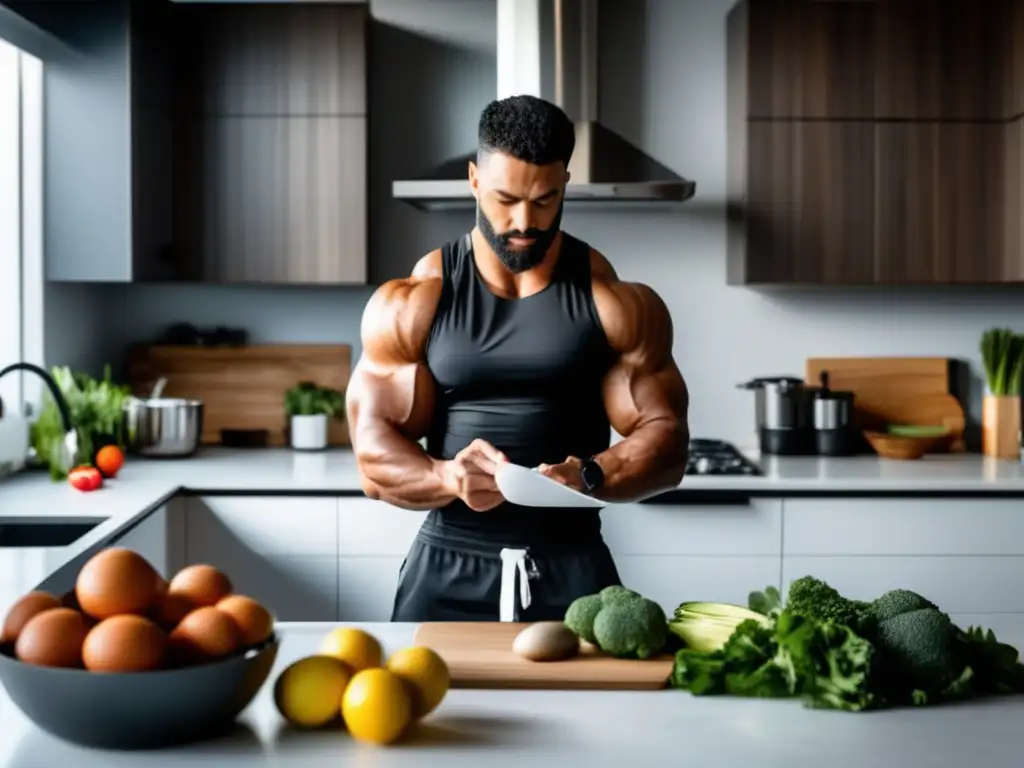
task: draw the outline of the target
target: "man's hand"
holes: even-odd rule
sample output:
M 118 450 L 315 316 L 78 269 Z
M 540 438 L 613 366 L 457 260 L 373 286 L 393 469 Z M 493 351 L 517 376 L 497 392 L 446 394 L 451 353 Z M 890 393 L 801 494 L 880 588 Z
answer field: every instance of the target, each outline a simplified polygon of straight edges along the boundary
M 471 509 L 478 512 L 486 512 L 500 505 L 505 499 L 497 487 L 494 475 L 499 463 L 507 462 L 507 458 L 491 444 L 478 438 L 459 453 L 451 460 L 444 463 L 444 474 L 446 486 Z
M 561 463 L 553 465 L 541 464 L 538 468 L 539 473 L 573 489 L 583 492 L 583 487 L 581 471 L 583 463 L 580 458 L 569 456 Z

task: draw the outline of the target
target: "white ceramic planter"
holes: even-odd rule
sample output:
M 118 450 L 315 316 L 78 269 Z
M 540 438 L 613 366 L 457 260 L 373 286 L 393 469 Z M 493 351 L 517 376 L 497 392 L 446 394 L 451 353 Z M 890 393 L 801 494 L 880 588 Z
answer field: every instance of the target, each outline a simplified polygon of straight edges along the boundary
M 291 417 L 291 445 L 294 450 L 322 450 L 326 448 L 328 443 L 328 417 L 325 413 L 316 415 L 301 415 Z

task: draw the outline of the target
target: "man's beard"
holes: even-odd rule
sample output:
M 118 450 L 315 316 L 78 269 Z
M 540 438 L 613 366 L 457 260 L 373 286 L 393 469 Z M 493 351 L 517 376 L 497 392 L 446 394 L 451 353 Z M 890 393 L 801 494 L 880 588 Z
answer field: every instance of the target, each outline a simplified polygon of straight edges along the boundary
M 498 234 L 478 204 L 477 209 L 477 226 L 485 239 L 506 269 L 515 274 L 524 272 L 537 266 L 541 263 L 559 231 L 562 218 L 564 202 L 559 202 L 559 208 L 551 225 L 546 229 L 529 228 L 524 232 L 514 230 Z M 525 247 L 512 247 L 509 241 L 514 238 L 533 239 L 532 243 Z

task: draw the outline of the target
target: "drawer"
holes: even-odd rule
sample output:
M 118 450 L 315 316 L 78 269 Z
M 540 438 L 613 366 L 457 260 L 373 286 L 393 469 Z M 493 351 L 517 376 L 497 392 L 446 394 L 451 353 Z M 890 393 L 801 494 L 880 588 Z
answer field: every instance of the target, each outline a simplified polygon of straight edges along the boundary
M 186 528 L 186 549 L 190 559 L 194 547 L 200 545 L 209 551 L 244 548 L 260 554 L 337 555 L 337 500 L 333 498 L 265 497 L 207 497 L 189 500 Z
M 406 510 L 384 502 L 361 498 L 339 498 L 337 502 L 338 512 L 338 552 L 342 555 L 406 555 L 425 517 L 426 512 Z
M 778 586 L 780 581 L 780 558 L 767 556 L 741 557 L 674 556 L 625 556 L 615 558 L 622 583 L 660 604 L 669 617 L 683 601 L 706 601 L 731 603 L 746 606 L 750 592 L 762 590 L 769 585 Z
M 751 499 L 748 503 L 712 504 L 630 504 L 608 506 L 602 512 L 602 529 L 606 540 L 615 557 L 630 555 L 722 555 L 779 556 L 781 552 L 782 530 L 782 502 L 774 499 Z
M 801 499 L 783 501 L 783 556 L 823 555 L 1024 555 L 1024 502 L 1007 499 L 882 499 Z
M 870 600 L 893 588 L 910 589 L 931 600 L 947 613 L 1001 613 L 1024 612 L 1024 594 L 1018 586 L 1024 582 L 1024 557 L 784 557 L 782 570 L 783 582 L 787 587 L 795 579 L 805 575 L 812 575 L 825 580 L 849 598 Z

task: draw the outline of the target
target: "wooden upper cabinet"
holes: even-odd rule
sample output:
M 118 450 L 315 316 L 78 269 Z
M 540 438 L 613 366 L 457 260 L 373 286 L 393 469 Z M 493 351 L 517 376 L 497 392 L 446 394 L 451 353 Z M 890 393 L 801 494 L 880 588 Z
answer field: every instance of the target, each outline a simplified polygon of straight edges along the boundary
M 745 46 L 746 106 L 748 117 L 756 119 L 872 119 L 969 120 L 1003 119 L 1019 113 L 1024 93 L 1011 87 L 1004 62 L 1013 55 L 1014 41 L 1010 19 L 1013 14 L 1024 15 L 1017 0 L 745 0 L 734 9 L 729 20 L 731 38 Z M 1013 112 L 1007 113 L 1009 94 L 1021 93 Z M 1024 50 L 1020 51 L 1022 79 L 1024 85 Z M 1024 22 L 1018 47 L 1024 49 Z
M 1005 278 L 1003 266 L 1007 243 L 1003 225 L 1008 188 L 1004 166 L 1005 124 L 990 122 L 899 123 L 895 122 L 876 125 L 875 251 L 879 284 L 965 284 L 1002 282 Z
M 355 4 L 245 3 L 182 7 L 177 26 L 188 45 L 179 45 L 179 68 L 178 111 L 225 116 L 363 116 L 367 111 L 366 29 L 368 14 L 366 5 Z
M 812 0 L 749 0 L 735 7 L 729 18 L 730 38 L 746 50 L 747 112 L 751 118 L 871 118 L 874 113 L 874 31 L 875 7 L 873 2 L 816 2 Z
M 885 0 L 876 4 L 876 117 L 883 119 L 944 120 L 996 120 L 1010 117 L 1006 110 L 1007 77 L 1011 71 L 1005 66 L 1012 43 L 1008 20 L 1017 0 Z
M 745 201 L 736 201 L 741 208 L 746 230 L 730 226 L 730 283 L 849 284 L 870 284 L 875 282 L 874 231 L 874 128 L 869 124 L 853 122 L 751 121 L 748 126 L 747 192 Z

